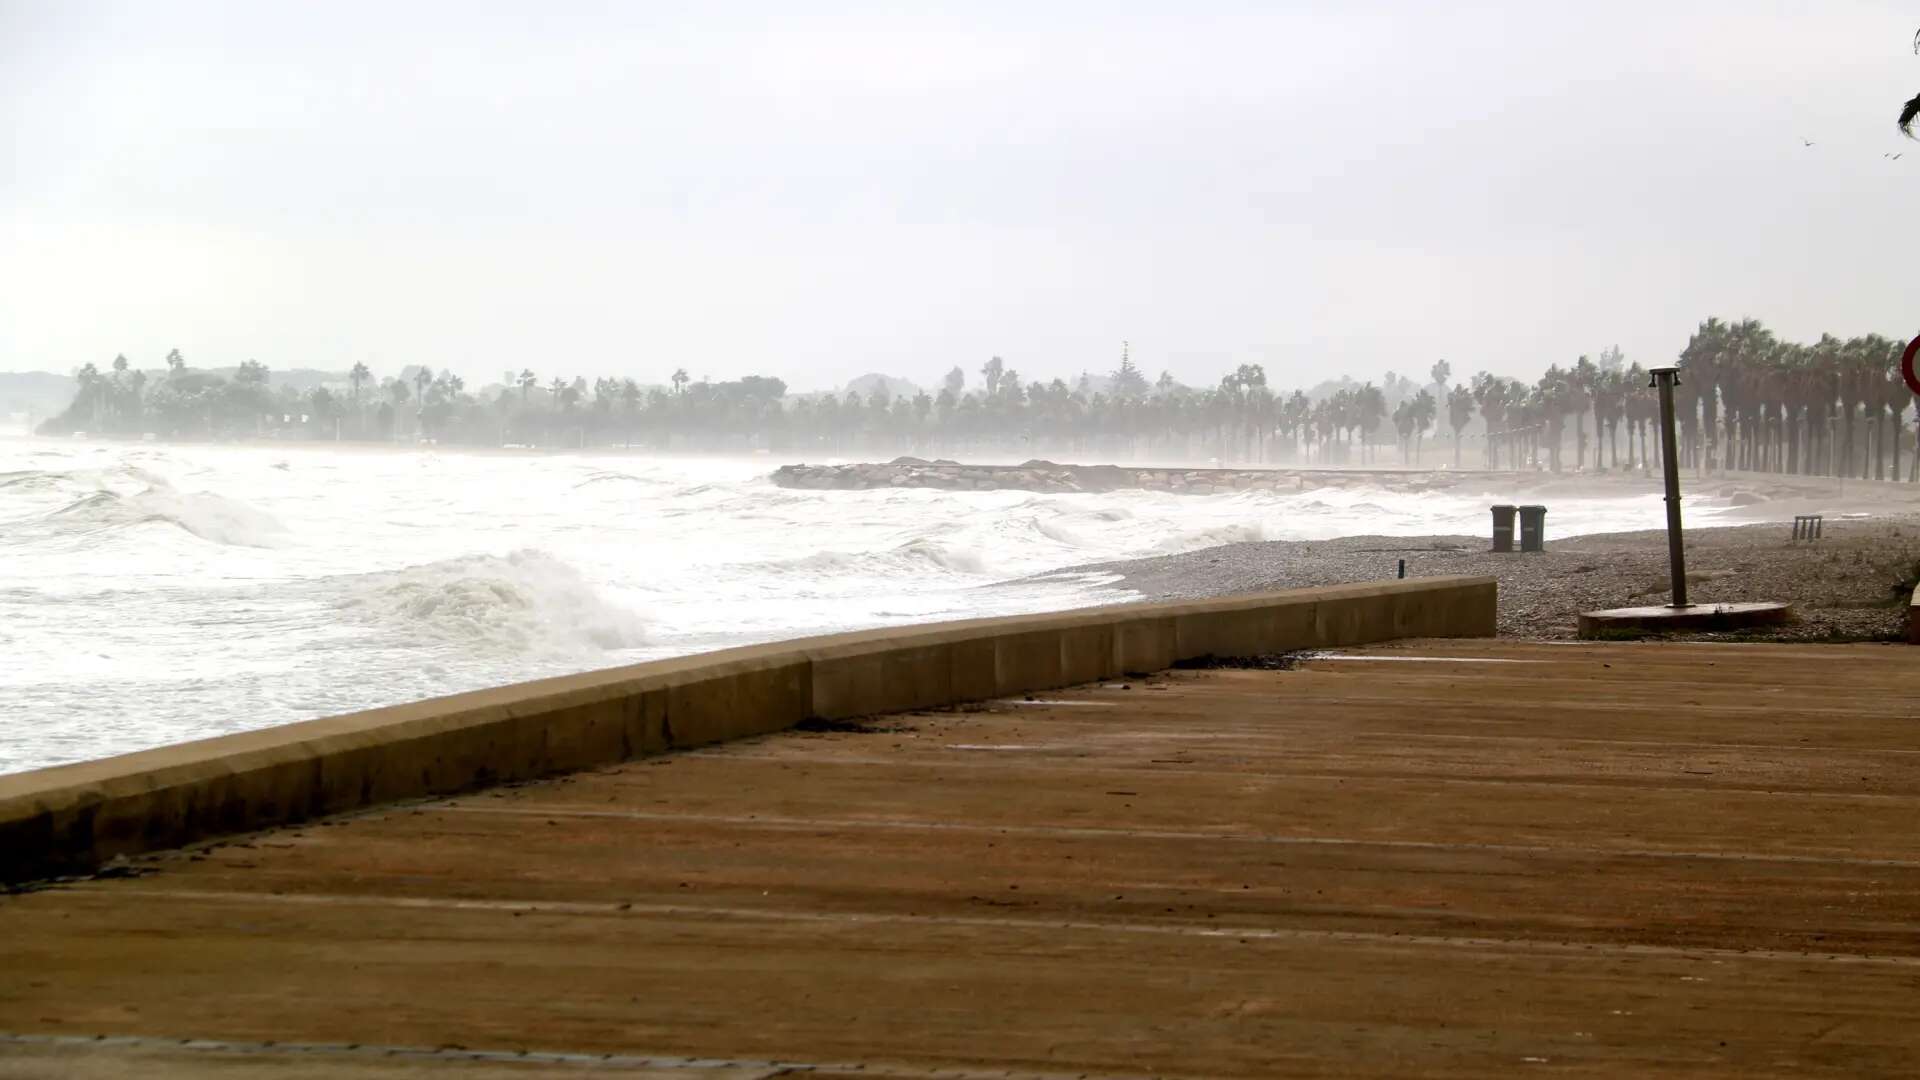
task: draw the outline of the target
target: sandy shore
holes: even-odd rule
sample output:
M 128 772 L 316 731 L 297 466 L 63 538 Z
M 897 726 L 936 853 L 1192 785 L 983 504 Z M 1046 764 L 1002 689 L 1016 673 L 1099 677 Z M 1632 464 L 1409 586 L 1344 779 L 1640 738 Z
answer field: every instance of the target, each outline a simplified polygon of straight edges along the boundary
M 1579 610 L 1666 602 L 1669 588 L 1665 532 L 1650 530 L 1549 540 L 1544 554 L 1493 554 L 1484 536 L 1359 537 L 1326 541 L 1237 543 L 1169 556 L 1081 566 L 1060 572 L 1118 574 L 1116 585 L 1152 600 L 1188 599 L 1394 577 L 1403 558 L 1408 576 L 1467 574 L 1496 576 L 1500 587 L 1500 630 L 1503 635 L 1539 639 L 1572 639 Z M 1895 590 L 1903 581 L 1909 591 L 1920 555 L 1920 515 L 1827 518 L 1822 541 L 1792 544 L 1790 525 L 1773 523 L 1688 530 L 1689 598 L 1695 602 L 1769 600 L 1793 602 L 1798 621 L 1765 636 L 1802 640 L 1898 640 L 1904 634 L 1906 595 Z

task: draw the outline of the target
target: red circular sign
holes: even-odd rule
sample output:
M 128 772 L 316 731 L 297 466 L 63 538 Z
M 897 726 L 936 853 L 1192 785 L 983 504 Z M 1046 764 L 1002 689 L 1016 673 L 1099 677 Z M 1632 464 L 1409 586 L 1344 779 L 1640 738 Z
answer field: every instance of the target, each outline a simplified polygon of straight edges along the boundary
M 1916 337 L 1905 348 L 1901 363 L 1901 372 L 1906 383 L 1914 394 L 1920 395 L 1920 378 L 1916 378 L 1915 365 L 1916 355 L 1920 353 L 1920 337 Z

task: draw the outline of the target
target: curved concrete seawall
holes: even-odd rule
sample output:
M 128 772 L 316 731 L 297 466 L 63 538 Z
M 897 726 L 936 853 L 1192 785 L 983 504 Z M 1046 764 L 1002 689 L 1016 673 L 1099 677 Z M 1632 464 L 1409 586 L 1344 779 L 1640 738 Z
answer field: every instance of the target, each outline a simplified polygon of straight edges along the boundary
M 0 882 L 89 870 L 110 858 L 374 805 L 587 768 L 645 755 L 786 729 L 810 717 L 836 719 L 975 701 L 1161 669 L 1184 660 L 1342 646 L 1409 637 L 1493 636 L 1496 628 L 1494 579 L 1451 577 L 1339 586 L 1181 603 L 1118 605 L 1056 613 L 891 628 L 782 642 L 529 682 L 0 777 Z

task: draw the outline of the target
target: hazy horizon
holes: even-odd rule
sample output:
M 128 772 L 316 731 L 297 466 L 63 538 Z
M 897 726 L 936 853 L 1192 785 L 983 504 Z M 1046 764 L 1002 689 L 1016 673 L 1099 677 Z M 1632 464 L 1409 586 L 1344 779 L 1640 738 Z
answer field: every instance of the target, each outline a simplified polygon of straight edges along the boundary
M 913 14 L 848 4 L 825 16 L 659 4 L 616 13 L 459 5 L 290 9 L 231 4 L 16 4 L 0 4 L 0 127 L 15 150 L 0 193 L 0 370 L 64 372 L 123 353 L 146 368 L 177 346 L 198 366 L 450 368 L 478 384 L 529 366 L 544 377 L 776 375 L 809 392 L 876 371 L 932 385 L 955 364 L 974 382 L 990 354 L 1034 380 L 1112 370 L 1124 338 L 1142 369 L 1205 385 L 1238 363 L 1263 363 L 1274 386 L 1425 373 L 1434 360 L 1521 377 L 1619 343 L 1630 362 L 1670 361 L 1703 315 L 1756 316 L 1788 338 L 1914 330 L 1894 226 L 1905 219 L 1920 149 L 1894 131 L 1893 112 L 1920 84 L 1912 15 L 1891 4 L 1624 4 L 1579 13 L 1506 3 L 1444 13 L 1409 4 L 1209 5 L 1172 14 L 1137 5 L 957 5 Z

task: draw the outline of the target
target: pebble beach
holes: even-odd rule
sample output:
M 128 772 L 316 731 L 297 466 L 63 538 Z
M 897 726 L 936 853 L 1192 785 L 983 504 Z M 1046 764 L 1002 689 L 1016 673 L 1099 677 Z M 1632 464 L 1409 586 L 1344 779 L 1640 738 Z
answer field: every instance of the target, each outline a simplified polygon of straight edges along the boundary
M 1451 535 L 1416 537 L 1356 536 L 1332 540 L 1234 543 L 1180 554 L 1075 567 L 1066 572 L 1118 575 L 1113 587 L 1130 590 L 1151 601 L 1192 599 L 1396 577 L 1402 559 L 1408 576 L 1489 575 L 1500 582 L 1499 629 L 1502 636 L 1542 640 L 1572 639 L 1579 611 L 1668 602 L 1669 586 L 1666 533 L 1651 530 L 1548 539 L 1544 553 L 1493 553 L 1486 537 Z M 1793 603 L 1796 618 L 1787 626 L 1761 631 L 1689 635 L 1699 639 L 1901 640 L 1920 553 L 1920 515 L 1827 518 L 1821 540 L 1795 543 L 1790 522 L 1688 529 L 1686 553 L 1690 600 L 1697 603 L 1771 600 Z

